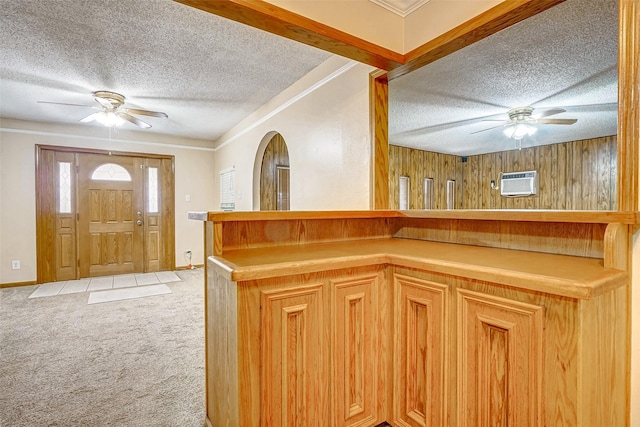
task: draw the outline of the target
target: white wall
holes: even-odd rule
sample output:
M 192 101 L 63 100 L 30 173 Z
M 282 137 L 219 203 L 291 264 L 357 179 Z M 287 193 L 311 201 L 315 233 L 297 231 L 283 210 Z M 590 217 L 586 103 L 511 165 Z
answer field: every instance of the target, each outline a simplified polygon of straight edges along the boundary
M 291 189 L 291 210 L 330 210 L 369 209 L 369 180 L 371 139 L 369 125 L 369 77 L 372 67 L 334 56 L 318 67 L 238 125 L 217 142 L 216 157 L 216 185 L 219 185 L 219 171 L 235 165 L 236 173 L 236 210 L 257 210 L 259 206 L 259 168 L 254 168 L 255 163 L 260 163 L 266 144 L 265 136 L 278 132 L 284 137 L 289 153 Z M 216 193 L 216 206 L 220 202 Z
M 175 156 L 175 208 L 176 266 L 187 266 L 184 253 L 187 249 L 193 252 L 192 264 L 204 263 L 203 246 L 203 226 L 201 222 L 187 219 L 188 211 L 209 211 L 214 209 L 214 153 L 210 142 L 149 133 L 117 130 L 109 136 L 109 129 L 79 125 L 71 126 L 2 119 L 0 123 L 0 284 L 36 281 L 35 144 L 101 149 L 108 150 L 171 155 Z M 11 270 L 11 260 L 21 260 L 21 270 Z M 185 195 L 190 195 L 191 201 L 185 202 Z

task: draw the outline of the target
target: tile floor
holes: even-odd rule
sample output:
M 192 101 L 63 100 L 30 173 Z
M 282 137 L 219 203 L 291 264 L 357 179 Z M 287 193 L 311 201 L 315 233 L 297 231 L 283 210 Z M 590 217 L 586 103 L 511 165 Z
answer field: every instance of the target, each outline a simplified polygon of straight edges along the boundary
M 107 290 L 111 289 L 128 288 L 169 283 L 181 280 L 173 271 L 165 271 L 163 272 L 134 274 L 130 274 L 114 276 L 108 276 L 67 281 L 46 283 L 39 286 L 28 298 L 34 298 L 45 297 L 73 293 L 90 292 Z

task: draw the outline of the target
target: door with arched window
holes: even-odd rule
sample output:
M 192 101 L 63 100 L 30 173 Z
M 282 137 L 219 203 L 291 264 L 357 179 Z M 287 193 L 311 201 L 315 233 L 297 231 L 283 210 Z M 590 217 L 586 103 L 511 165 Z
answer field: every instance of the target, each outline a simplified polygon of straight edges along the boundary
M 119 274 L 150 272 L 175 268 L 173 158 L 161 156 L 154 157 L 98 152 L 72 152 L 68 149 L 43 149 L 39 147 L 37 173 L 37 225 L 38 281 L 42 282 Z
M 141 272 L 144 268 L 143 252 L 144 240 L 144 199 L 143 166 L 141 158 L 120 156 L 116 157 L 94 154 L 79 154 L 78 159 L 78 218 L 80 277 L 84 277 Z

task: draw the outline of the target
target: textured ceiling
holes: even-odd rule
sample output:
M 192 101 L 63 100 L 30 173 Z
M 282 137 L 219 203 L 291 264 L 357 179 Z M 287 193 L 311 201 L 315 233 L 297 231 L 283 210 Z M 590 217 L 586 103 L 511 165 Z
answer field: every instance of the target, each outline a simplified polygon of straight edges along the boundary
M 149 131 L 215 141 L 240 121 L 330 56 L 325 52 L 166 0 L 113 1 L 59 0 L 44 2 L 37 0 L 0 0 L 0 117 L 51 122 L 74 123 L 91 113 L 90 109 L 37 103 L 43 101 L 96 105 L 90 93 L 97 90 L 112 90 L 128 97 L 125 106 L 167 112 L 169 119 L 143 118 L 153 126 Z M 507 119 L 506 113 L 510 108 L 530 105 L 536 108 L 534 114 L 554 106 L 568 110 L 552 118 L 578 118 L 573 126 L 540 125 L 538 134 L 523 140 L 523 146 L 559 142 L 615 134 L 617 118 L 617 0 L 568 0 L 555 7 L 410 74 L 390 82 L 390 140 L 392 144 L 463 155 L 512 149 L 516 145 L 497 129 L 471 134 L 497 124 L 482 119 Z M 136 129 L 126 122 L 122 128 Z
M 233 126 L 329 57 L 329 53 L 261 31 L 167 0 L 122 1 L 118 0 L 0 0 L 0 117 L 51 122 L 73 123 L 93 112 L 88 108 L 41 104 L 36 101 L 97 105 L 90 94 L 95 90 L 117 91 L 127 97 L 126 107 L 162 111 L 168 114 L 168 119 L 141 117 L 154 127 L 147 131 L 215 141 Z M 126 122 L 122 127 L 132 130 L 139 129 Z
M 538 125 L 538 133 L 522 140 L 523 147 L 548 144 L 617 134 L 617 0 L 568 0 L 559 5 L 407 75 L 391 81 L 389 87 L 389 139 L 392 144 L 458 155 L 468 155 L 514 149 L 517 143 L 504 136 L 501 128 L 471 134 L 501 123 L 487 120 L 508 119 L 507 112 L 510 108 L 532 106 L 535 114 L 553 107 L 565 108 L 566 112 L 548 118 L 575 118 L 579 121 L 573 125 Z

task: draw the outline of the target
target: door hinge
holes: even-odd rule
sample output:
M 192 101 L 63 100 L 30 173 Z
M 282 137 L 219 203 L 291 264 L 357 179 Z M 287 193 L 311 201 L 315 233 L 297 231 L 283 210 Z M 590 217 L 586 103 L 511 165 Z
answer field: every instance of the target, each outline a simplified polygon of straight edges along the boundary
M 79 221 L 79 213 L 77 213 L 76 216 L 77 221 Z

